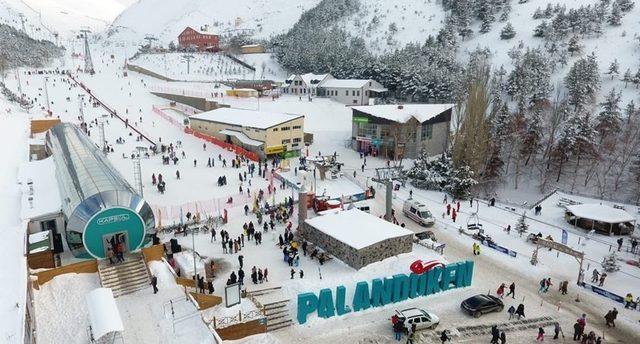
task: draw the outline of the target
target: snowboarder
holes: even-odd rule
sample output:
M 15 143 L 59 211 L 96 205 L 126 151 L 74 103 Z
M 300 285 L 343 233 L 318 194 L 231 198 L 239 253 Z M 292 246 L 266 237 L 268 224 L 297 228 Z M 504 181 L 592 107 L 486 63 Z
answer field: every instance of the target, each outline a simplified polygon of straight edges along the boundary
M 154 275 L 152 275 L 151 281 L 150 285 L 151 284 L 153 288 L 153 292 L 155 295 L 158 291 L 157 284 L 157 277 Z

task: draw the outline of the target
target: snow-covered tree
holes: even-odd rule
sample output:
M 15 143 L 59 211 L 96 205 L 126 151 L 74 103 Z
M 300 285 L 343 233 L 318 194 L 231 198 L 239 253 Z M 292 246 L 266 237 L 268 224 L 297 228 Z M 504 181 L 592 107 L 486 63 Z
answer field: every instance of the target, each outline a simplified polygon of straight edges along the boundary
M 619 65 L 617 59 L 614 59 L 614 60 L 609 66 L 607 74 L 611 75 L 611 79 L 612 81 L 615 76 L 618 76 L 619 72 Z
M 545 37 L 546 34 L 549 29 L 549 28 L 548 24 L 546 20 L 543 20 L 539 25 L 538 24 L 534 30 L 534 37 Z
M 577 36 L 572 36 L 569 41 L 567 49 L 569 53 L 570 53 L 572 57 L 576 52 L 580 52 L 582 47 L 581 46 L 579 40 Z
M 630 69 L 628 68 L 625 72 L 623 76 L 622 80 L 625 84 L 625 88 L 627 88 L 628 83 L 631 82 L 633 83 L 633 76 Z
M 415 187 L 440 191 L 445 191 L 452 194 L 455 198 L 468 198 L 471 187 L 477 184 L 474 178 L 473 173 L 467 165 L 463 165 L 454 167 L 450 154 L 444 154 L 440 157 L 435 159 L 429 156 L 428 152 L 422 151 L 414 163 L 414 166 L 408 171 L 408 177 L 411 178 L 411 182 Z
M 529 228 L 529 226 L 526 221 L 526 217 L 524 213 L 519 217 L 518 221 L 515 226 L 514 230 L 521 236 L 527 232 L 528 232 Z
M 626 105 L 625 110 L 625 116 L 627 119 L 628 120 L 637 114 L 637 110 L 635 104 L 633 100 L 630 100 L 628 104 Z
M 638 88 L 640 84 L 640 69 L 638 69 L 632 78 L 632 83 L 636 85 L 636 88 Z
M 600 103 L 602 110 L 598 115 L 596 119 L 596 129 L 600 132 L 602 139 L 613 132 L 617 132 L 621 126 L 620 93 L 616 92 L 615 88 L 612 88 L 602 103 Z
M 585 58 L 578 59 L 571 68 L 564 80 L 566 88 L 568 89 L 569 103 L 577 108 L 581 108 L 588 103 L 594 100 L 597 92 L 600 86 L 600 77 L 596 57 L 594 53 L 593 53 Z
M 631 11 L 635 5 L 633 0 L 616 0 L 615 3 L 617 4 L 621 11 L 626 13 L 627 12 Z
M 511 23 L 507 23 L 503 29 L 501 31 L 500 38 L 504 40 L 508 40 L 514 37 L 515 37 L 516 33 L 514 28 Z
M 614 250 L 614 252 L 605 256 L 601 264 L 605 271 L 608 272 L 614 272 L 620 270 L 620 265 L 616 256 L 616 252 Z
M 170 41 L 169 46 L 168 44 L 168 49 L 173 52 L 174 51 L 176 51 L 176 43 L 175 45 L 174 41 Z
M 540 49 L 532 49 L 528 48 L 524 54 L 517 53 L 511 54 L 514 67 L 508 78 L 506 86 L 508 94 L 514 98 L 518 104 L 519 111 L 522 111 L 531 104 L 536 103 L 547 98 L 553 87 L 550 80 L 551 74 L 551 68 L 548 59 Z
M 621 25 L 622 12 L 617 2 L 614 2 L 611 7 L 611 12 L 607 18 L 607 23 L 614 26 L 618 26 Z

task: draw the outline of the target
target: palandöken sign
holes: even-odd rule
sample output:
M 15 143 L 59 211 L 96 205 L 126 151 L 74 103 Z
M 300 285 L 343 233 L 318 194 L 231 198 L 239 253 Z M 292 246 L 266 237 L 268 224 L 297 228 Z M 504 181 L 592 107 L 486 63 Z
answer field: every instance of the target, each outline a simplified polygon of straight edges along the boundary
M 346 291 L 345 286 L 337 286 L 335 292 L 335 298 L 332 290 L 328 288 L 320 290 L 318 295 L 310 292 L 298 294 L 297 319 L 300 325 L 306 323 L 308 315 L 316 312 L 320 318 L 329 318 L 336 315 L 340 316 L 352 312 L 357 312 L 373 307 L 380 307 L 388 304 L 400 302 L 410 299 L 426 296 L 451 289 L 471 286 L 474 265 L 473 261 L 464 261 L 441 266 L 437 266 L 421 274 L 412 273 L 408 274 L 397 274 L 390 277 L 372 279 L 370 288 L 368 281 L 357 282 L 352 302 L 349 306 L 345 301 Z

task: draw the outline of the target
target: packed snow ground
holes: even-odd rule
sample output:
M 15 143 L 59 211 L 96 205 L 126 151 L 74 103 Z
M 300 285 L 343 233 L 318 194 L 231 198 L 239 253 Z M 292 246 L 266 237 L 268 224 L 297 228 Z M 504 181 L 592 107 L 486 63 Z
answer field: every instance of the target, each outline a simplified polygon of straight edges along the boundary
M 508 224 L 514 225 L 524 209 L 508 210 L 501 206 L 489 208 L 480 204 L 480 218 L 487 232 L 500 244 L 518 252 L 518 258 L 512 258 L 483 246 L 481 256 L 471 256 L 471 238 L 457 233 L 457 227 L 465 224 L 472 208 L 464 201 L 456 224 L 439 216 L 443 209 L 442 193 L 414 190 L 413 197 L 425 202 L 439 220 L 433 229 L 440 242 L 446 243 L 445 257 L 441 257 L 421 246 L 416 246 L 413 253 L 374 264 L 358 272 L 335 260 L 320 267 L 317 262 L 302 258 L 296 271 L 305 270 L 304 280 L 300 280 L 298 274 L 291 282 L 288 264 L 283 262 L 281 252 L 275 244 L 285 224 L 278 224 L 275 232 L 265 233 L 262 246 L 247 242 L 241 253 L 245 258 L 245 272 L 253 266 L 269 268 L 269 282 L 256 286 L 250 285 L 249 289 L 283 285 L 283 293 L 272 298 L 289 298 L 304 290 L 313 291 L 322 286 L 332 287 L 340 283 L 352 289 L 357 281 L 406 271 L 408 263 L 417 258 L 437 258 L 452 262 L 464 259 L 474 259 L 476 263 L 475 282 L 471 288 L 388 306 L 382 309 L 328 319 L 312 318 L 308 324 L 276 332 L 274 336 L 286 343 L 295 342 L 319 343 L 343 339 L 389 341 L 391 336 L 388 318 L 394 309 L 407 306 L 421 306 L 433 310 L 443 319 L 442 328 L 467 324 L 482 324 L 503 321 L 505 314 L 490 314 L 476 321 L 459 311 L 458 301 L 476 293 L 489 291 L 493 293 L 501 280 L 507 284 L 514 280 L 518 285 L 518 298 L 523 297 L 529 316 L 551 315 L 557 318 L 568 332 L 577 314 L 586 311 L 591 319 L 601 319 L 604 311 L 618 305 L 596 295 L 581 291 L 582 303 L 575 305 L 577 264 L 573 258 L 546 251 L 540 251 L 538 266 L 531 266 L 528 259 L 534 247 L 512 232 L 509 236 L 502 230 Z M 253 214 L 245 218 L 242 207 L 249 198 L 238 194 L 239 180 L 234 176 L 245 169 L 222 168 L 216 157 L 220 154 L 229 161 L 233 154 L 211 145 L 202 146 L 202 141 L 184 134 L 181 127 L 174 126 L 151 112 L 151 105 L 167 105 L 166 101 L 149 94 L 147 89 L 154 79 L 132 73 L 126 78 L 122 76 L 121 64 L 106 58 L 114 52 L 97 47 L 94 52 L 98 73 L 93 76 L 79 74 L 80 79 L 91 88 L 93 93 L 155 141 L 165 143 L 181 141 L 187 157 L 175 165 L 162 165 L 159 156 L 141 160 L 146 199 L 153 204 L 169 207 L 178 207 L 196 200 L 214 200 L 216 214 L 225 208 L 224 199 L 233 195 L 234 203 L 228 208 L 230 221 L 224 228 L 233 237 L 240 235 L 243 223 L 256 220 Z M 275 100 L 237 99 L 225 96 L 225 101 L 238 107 L 259 108 L 267 111 L 300 113 L 305 115 L 305 130 L 314 133 L 315 139 L 309 154 L 338 152 L 345 173 L 357 172 L 357 177 L 364 185 L 375 174 L 374 167 L 386 165 L 384 160 L 369 158 L 364 174 L 360 170 L 363 160 L 345 145 L 351 134 L 350 109 L 327 99 L 316 98 L 311 102 L 286 96 Z M 105 135 L 116 151 L 108 156 L 117 169 L 133 184 L 132 160 L 121 157 L 130 153 L 138 146 L 148 146 L 149 142 L 137 142 L 121 122 L 114 118 L 106 118 Z M 194 239 L 196 250 L 205 257 L 214 257 L 220 270 L 214 282 L 216 293 L 220 293 L 229 273 L 238 269 L 237 255 L 223 254 L 221 245 L 207 234 L 198 234 L 193 237 L 177 237 L 183 247 L 190 248 Z M 64 120 L 77 123 L 78 95 L 82 90 L 69 84 L 66 78 L 52 74 L 48 82 L 52 111 Z M 584 231 L 571 229 L 564 221 L 560 209 L 554 209 L 554 201 L 551 197 L 543 205 L 542 215 L 529 220 L 532 232 L 559 237 L 560 228 L 570 229 L 569 244 L 578 248 L 577 241 L 585 236 Z M 620 272 L 610 274 L 604 286 L 616 292 L 640 294 L 637 268 L 625 265 Z M 583 248 L 591 264 L 587 277 L 615 239 L 598 235 L 589 240 Z M 44 75 L 21 75 L 24 92 L 43 106 Z M 536 293 L 538 280 L 550 276 L 555 284 L 564 279 L 571 281 L 569 296 L 560 296 L 554 287 L 550 293 L 541 297 Z M 637 332 L 637 323 L 640 313 L 622 310 L 618 331 L 607 335 L 627 337 L 624 331 L 632 326 Z M 423 229 L 400 214 L 402 200 L 408 197 L 409 186 L 395 193 L 394 206 L 401 222 L 405 222 L 409 230 L 418 231 Z M 151 186 L 150 173 L 162 173 L 167 181 L 167 193 L 161 195 Z M 104 110 L 84 104 L 85 120 L 102 119 Z M 373 204 L 372 213 L 380 216 L 383 212 L 383 191 L 379 192 Z M 269 180 L 253 177 L 251 191 L 266 190 Z M 227 174 L 230 183 L 225 187 L 215 186 L 216 177 Z M 146 333 L 152 324 L 133 324 L 135 329 Z M 7 80 L 9 87 L 16 88 L 16 75 L 10 75 Z M 278 199 L 291 195 L 291 189 L 277 191 Z M 206 160 L 212 156 L 216 162 L 216 167 L 206 168 Z M 94 125 L 91 129 L 91 138 L 98 140 L 98 130 Z M 152 300 L 153 295 L 139 297 L 142 303 Z M 602 321 L 593 320 L 593 326 L 602 329 Z M 125 144 L 115 144 L 115 138 L 125 138 Z M 43 110 L 34 108 L 33 115 L 41 115 Z M 177 180 L 174 173 L 180 169 L 181 179 Z M 167 324 L 153 318 L 150 323 Z M 157 310 L 150 309 L 151 316 L 157 316 Z M 170 234 L 163 236 L 164 241 L 174 237 Z

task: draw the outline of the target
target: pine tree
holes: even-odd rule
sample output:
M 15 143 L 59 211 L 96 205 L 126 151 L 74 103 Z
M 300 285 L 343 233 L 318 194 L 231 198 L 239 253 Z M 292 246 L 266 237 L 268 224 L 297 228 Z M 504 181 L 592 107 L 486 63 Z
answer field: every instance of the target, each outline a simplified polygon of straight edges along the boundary
M 548 29 L 548 24 L 545 19 L 534 29 L 534 37 L 545 37 L 545 35 Z
M 581 46 L 579 42 L 579 40 L 577 36 L 572 36 L 569 41 L 567 50 L 570 52 L 571 56 L 575 55 L 573 54 L 581 51 Z
M 613 26 L 617 26 L 621 25 L 622 12 L 617 2 L 614 2 L 611 7 L 611 12 L 608 17 L 607 19 L 607 23 Z
M 625 83 L 625 87 L 626 89 L 629 82 L 633 82 L 633 77 L 629 68 L 625 71 L 623 78 L 622 77 L 622 81 Z
M 617 59 L 613 59 L 615 60 L 610 64 L 607 74 L 611 75 L 611 79 L 612 81 L 615 75 L 616 77 L 619 73 L 619 65 Z
M 632 83 L 636 85 L 636 87 L 637 89 L 640 84 L 640 69 L 638 69 L 638 70 L 635 74 L 632 79 Z
M 507 23 L 505 27 L 501 30 L 500 38 L 504 40 L 508 40 L 514 37 L 515 37 L 516 33 L 511 23 Z
M 512 9 L 511 6 L 511 2 L 510 0 L 506 0 L 503 7 L 502 13 L 499 19 L 502 22 L 504 22 L 508 20 Z
M 527 232 L 528 232 L 529 228 L 529 226 L 526 221 L 526 217 L 524 213 L 520 216 L 520 217 L 514 228 L 517 233 L 521 236 Z
M 602 139 L 611 133 L 619 130 L 621 126 L 621 116 L 620 101 L 621 95 L 613 88 L 608 94 L 603 102 L 601 103 L 602 111 L 598 115 L 596 119 L 596 129 L 600 132 Z
M 627 119 L 629 119 L 633 117 L 636 113 L 637 110 L 635 104 L 633 100 L 630 100 L 626 107 L 625 108 L 625 115 Z
M 565 78 L 565 85 L 568 90 L 569 103 L 577 108 L 581 108 L 588 103 L 594 100 L 597 92 L 600 86 L 600 79 L 597 61 L 594 53 L 593 53 L 585 58 L 578 59 L 571 68 Z
M 633 0 L 616 0 L 616 2 L 615 2 L 619 7 L 621 11 L 626 13 L 627 12 L 631 11 L 631 10 L 634 6 L 635 5 Z
M 620 265 L 616 256 L 616 252 L 614 250 L 614 252 L 605 256 L 601 264 L 605 271 L 608 272 L 614 272 L 620 270 Z

